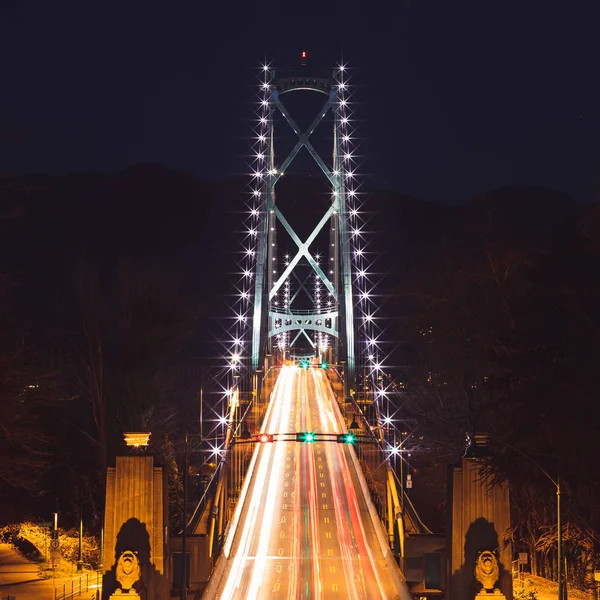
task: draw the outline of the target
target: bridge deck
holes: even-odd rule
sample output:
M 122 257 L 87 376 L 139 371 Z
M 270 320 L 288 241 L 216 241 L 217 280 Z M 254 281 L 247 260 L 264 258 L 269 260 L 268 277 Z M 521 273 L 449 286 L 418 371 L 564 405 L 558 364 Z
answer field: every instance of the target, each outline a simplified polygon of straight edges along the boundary
M 227 599 L 319 599 L 348 598 L 365 600 L 411 598 L 388 548 L 383 529 L 371 504 L 354 450 L 351 446 L 329 442 L 302 443 L 281 441 L 257 445 L 247 479 L 228 533 L 223 552 L 204 597 Z M 263 428 L 265 433 L 287 433 L 305 431 L 342 434 L 346 428 L 327 379 L 319 369 L 302 370 L 295 367 L 283 367 L 274 390 Z

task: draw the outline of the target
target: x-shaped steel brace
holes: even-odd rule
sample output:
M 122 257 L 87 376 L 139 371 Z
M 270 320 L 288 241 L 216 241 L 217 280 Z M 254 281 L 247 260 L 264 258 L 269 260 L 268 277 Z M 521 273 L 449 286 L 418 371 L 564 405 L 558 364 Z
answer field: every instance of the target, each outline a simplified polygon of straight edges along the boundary
M 327 112 L 334 102 L 335 94 L 331 93 L 327 101 L 306 132 L 302 133 L 293 119 L 279 99 L 279 94 L 275 91 L 272 97 L 275 104 L 298 137 L 298 141 L 271 181 L 274 186 L 293 160 L 302 146 L 306 147 L 308 151 L 319 166 L 332 185 L 335 185 L 334 177 L 331 171 L 318 154 L 308 139 L 325 116 Z
M 303 282 L 295 272 L 293 275 L 300 287 L 297 288 L 292 297 L 289 301 L 288 306 L 290 308 L 293 302 L 301 291 L 303 290 L 308 298 L 310 299 L 311 295 L 307 288 L 305 284 L 308 280 L 310 276 L 310 272 L 306 277 Z
M 333 285 L 312 256 L 309 251 L 310 246 L 320 231 L 327 222 L 335 210 L 335 206 L 332 204 L 304 243 L 303 243 L 277 207 L 273 209 L 277 217 L 298 247 L 298 251 L 285 270 L 275 283 L 269 293 L 269 300 L 272 300 L 275 295 L 298 263 L 301 257 L 304 256 L 337 302 L 338 296 Z

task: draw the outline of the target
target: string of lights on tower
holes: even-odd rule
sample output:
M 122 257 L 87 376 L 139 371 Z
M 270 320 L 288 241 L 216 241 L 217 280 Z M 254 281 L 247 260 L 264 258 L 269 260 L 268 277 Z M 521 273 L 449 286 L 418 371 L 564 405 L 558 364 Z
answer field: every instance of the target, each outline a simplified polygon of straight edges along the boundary
M 358 179 L 359 159 L 348 65 L 338 64 L 328 82 L 328 100 L 319 119 L 331 108 L 335 136 L 332 166 L 327 165 L 306 142 L 316 126 L 304 133 L 294 130 L 319 164 L 332 188 L 331 207 L 325 217 L 330 220 L 330 250 L 328 258 L 316 253 L 305 256 L 315 272 L 311 278 L 313 312 L 309 318 L 295 320 L 292 305 L 292 277 L 298 258 L 287 253 L 280 262 L 277 257 L 276 232 L 278 223 L 287 224 L 274 199 L 274 188 L 281 174 L 276 166 L 273 148 L 273 114 L 277 110 L 295 127 L 280 100 L 281 86 L 271 65 L 265 64 L 260 69 L 256 116 L 252 143 L 250 188 L 248 193 L 241 254 L 226 364 L 231 375 L 246 379 L 256 370 L 266 349 L 277 351 L 283 356 L 292 349 L 294 323 L 302 321 L 317 354 L 323 356 L 330 348 L 334 349 L 336 361 L 344 360 L 349 389 L 372 396 L 380 417 L 389 419 L 389 410 L 381 403 L 392 391 L 384 374 L 384 359 L 382 333 L 377 324 L 379 307 L 374 289 L 373 256 L 367 249 L 364 208 L 365 204 Z M 294 158 L 293 152 L 281 165 L 286 169 Z M 304 51 L 300 62 L 306 67 L 308 57 Z M 324 325 L 325 321 L 334 322 L 328 330 Z

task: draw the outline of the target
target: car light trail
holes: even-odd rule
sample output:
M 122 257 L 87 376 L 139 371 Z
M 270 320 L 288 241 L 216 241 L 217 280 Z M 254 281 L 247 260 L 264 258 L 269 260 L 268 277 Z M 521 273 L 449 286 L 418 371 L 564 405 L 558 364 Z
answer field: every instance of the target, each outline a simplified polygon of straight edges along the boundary
M 276 436 L 273 442 L 255 444 L 251 474 L 245 482 L 226 543 L 229 558 L 224 553 L 216 570 L 219 580 L 209 585 L 210 598 L 226 599 L 325 600 L 340 598 L 355 600 L 374 600 L 400 597 L 401 593 L 389 571 L 380 542 L 379 532 L 370 512 L 370 500 L 366 498 L 353 445 L 316 441 L 311 442 L 277 441 L 277 435 L 306 431 L 333 436 L 348 433 L 324 370 L 286 366 L 281 370 L 261 432 Z

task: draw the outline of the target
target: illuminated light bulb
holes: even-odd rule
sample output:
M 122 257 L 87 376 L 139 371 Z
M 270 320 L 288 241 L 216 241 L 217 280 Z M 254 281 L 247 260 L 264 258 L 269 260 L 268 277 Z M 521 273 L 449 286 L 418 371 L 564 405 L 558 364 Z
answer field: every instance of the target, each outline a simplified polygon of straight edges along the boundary
M 261 134 L 261 135 L 258 136 L 258 140 L 261 142 L 265 142 L 266 140 L 266 136 L 265 136 Z
M 246 252 L 247 255 L 250 256 L 254 256 L 255 253 L 254 250 L 250 249 L 247 249 Z
M 240 295 L 242 299 L 247 299 L 249 298 L 249 294 L 246 292 L 242 292 Z
M 260 119 L 260 123 L 262 124 L 266 124 L 267 123 L 267 119 L 265 117 L 261 117 Z
M 368 356 L 368 360 L 372 361 L 373 359 L 374 361 L 374 356 L 373 354 L 369 354 Z
M 353 178 L 354 176 L 353 172 L 352 171 L 348 171 L 347 173 L 346 171 L 346 178 Z M 349 194 L 352 195 L 352 193 Z
M 360 270 L 359 272 L 358 270 L 358 276 L 360 277 L 364 277 L 366 276 L 366 272 L 364 270 Z
M 251 273 L 252 274 L 250 270 L 245 270 L 243 274 L 244 274 L 245 277 L 251 277 Z
M 249 229 L 248 231 L 249 235 L 254 236 L 258 235 L 257 234 L 256 230 L 254 229 Z
M 269 66 L 266 64 L 262 66 L 263 71 L 266 72 L 269 70 Z
M 262 153 L 258 153 L 256 156 L 257 159 L 260 160 L 264 160 L 264 154 Z
M 354 190 L 350 190 L 348 193 L 349 197 L 354 197 L 356 193 Z
M 261 104 L 263 105 L 261 106 L 267 107 L 268 105 L 268 101 L 266 100 L 262 100 Z
M 356 209 L 352 209 L 350 212 L 351 216 L 356 217 L 358 215 L 358 211 Z
M 348 124 L 349 123 L 349 119 L 346 117 L 344 117 L 341 119 L 341 123 L 344 125 Z
M 350 136 L 348 135 L 344 135 L 342 139 L 345 142 L 349 142 L 350 140 Z
M 340 173 L 339 170 L 334 170 L 333 173 L 334 176 L 339 176 Z M 335 195 L 337 195 L 337 192 L 334 192 Z
M 351 160 L 352 156 L 350 153 L 346 153 L 343 158 L 347 161 Z
M 384 424 L 386 425 L 390 425 L 392 423 L 392 419 L 389 417 L 385 417 L 383 420 Z
M 268 90 L 269 88 L 269 84 L 265 82 L 262 85 L 262 89 L 264 90 Z
M 339 102 L 340 106 L 345 107 L 347 105 L 347 101 L 344 99 Z
M 251 215 L 254 216 L 258 216 L 259 212 L 257 209 L 252 209 L 251 211 Z
M 253 193 L 253 195 L 257 197 L 260 196 L 260 191 L 258 190 L 254 190 Z
M 257 171 L 254 172 L 253 176 L 259 178 L 263 177 L 262 176 L 262 172 L 257 170 Z
M 359 257 L 363 256 L 363 251 L 361 249 L 357 249 L 355 252 L 356 256 L 360 256 Z

